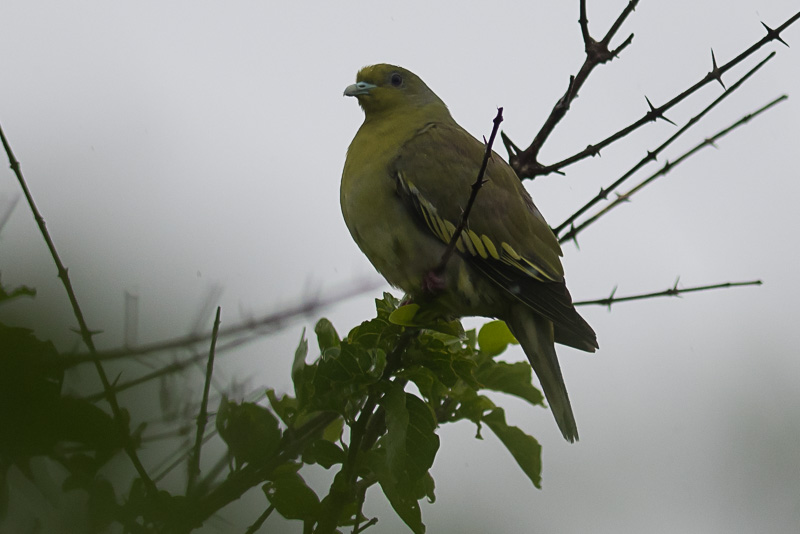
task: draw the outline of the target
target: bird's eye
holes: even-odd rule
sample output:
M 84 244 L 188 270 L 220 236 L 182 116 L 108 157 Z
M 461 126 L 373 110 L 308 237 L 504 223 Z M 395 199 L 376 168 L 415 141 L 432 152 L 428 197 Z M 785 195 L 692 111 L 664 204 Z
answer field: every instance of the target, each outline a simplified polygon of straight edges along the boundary
M 390 79 L 390 83 L 395 87 L 399 87 L 403 84 L 403 80 L 402 76 L 398 73 L 393 73 Z

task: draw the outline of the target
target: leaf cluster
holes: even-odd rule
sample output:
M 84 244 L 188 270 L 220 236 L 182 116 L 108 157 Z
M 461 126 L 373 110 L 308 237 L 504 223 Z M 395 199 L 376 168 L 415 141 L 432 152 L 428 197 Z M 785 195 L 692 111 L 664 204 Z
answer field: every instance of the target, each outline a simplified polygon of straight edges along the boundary
M 289 442 L 302 434 L 304 427 L 324 413 L 334 417 L 324 430 L 301 446 L 299 457 L 273 466 L 262 487 L 272 508 L 285 517 L 303 521 L 307 532 L 334 532 L 344 526 L 357 533 L 372 523 L 363 513 L 364 494 L 377 483 L 401 519 L 416 533 L 424 532 L 419 502 L 423 499 L 434 502 L 434 481 L 430 472 L 441 443 L 437 432 L 441 425 L 467 419 L 476 425 L 479 438 L 484 424 L 501 439 L 535 487 L 540 486 L 540 446 L 535 439 L 506 422 L 504 410 L 486 396 L 484 390 L 500 391 L 520 398 L 533 405 L 543 405 L 543 395 L 531 384 L 531 369 L 527 363 L 508 363 L 495 359 L 514 340 L 504 323 L 494 320 L 479 331 L 464 331 L 459 322 L 408 326 L 418 314 L 414 308 L 402 307 L 395 297 L 386 294 L 376 302 L 376 317 L 358 325 L 342 338 L 327 319 L 320 320 L 314 328 L 320 356 L 308 364 L 309 345 L 304 335 L 296 351 L 292 372 L 294 396 L 266 392 L 271 410 L 250 403 L 234 404 L 224 399 L 217 417 L 217 426 L 237 466 L 264 460 L 259 455 L 279 457 Z M 325 469 L 338 469 L 327 495 L 320 498 L 299 473 L 302 467 L 316 464 Z

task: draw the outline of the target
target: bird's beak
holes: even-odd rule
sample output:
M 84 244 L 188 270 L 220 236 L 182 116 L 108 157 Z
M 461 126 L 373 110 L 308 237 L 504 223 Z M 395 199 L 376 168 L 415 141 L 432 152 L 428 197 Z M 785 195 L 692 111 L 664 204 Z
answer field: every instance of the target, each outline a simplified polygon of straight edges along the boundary
M 356 96 L 369 94 L 371 90 L 377 87 L 376 85 L 365 82 L 362 81 L 348 86 L 344 91 L 344 96 Z

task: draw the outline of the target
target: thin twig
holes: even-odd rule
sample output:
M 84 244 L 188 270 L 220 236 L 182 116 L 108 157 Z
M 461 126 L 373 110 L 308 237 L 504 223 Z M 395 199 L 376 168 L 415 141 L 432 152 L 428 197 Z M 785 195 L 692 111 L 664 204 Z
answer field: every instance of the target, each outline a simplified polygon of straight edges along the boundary
M 640 169 L 649 163 L 656 160 L 657 156 L 691 127 L 697 123 L 711 110 L 736 90 L 766 63 L 776 55 L 774 51 L 743 76 L 735 83 L 707 106 L 699 113 L 688 120 L 686 124 L 678 130 L 654 150 L 650 151 L 635 165 L 609 186 L 603 189 L 594 197 L 553 230 L 557 236 L 568 227 L 573 224 L 575 220 L 599 202 L 608 198 L 608 194 L 617 188 Z M 566 241 L 574 237 L 570 231 L 569 237 L 565 236 Z
M 800 11 L 778 27 L 773 29 L 762 23 L 767 31 L 766 35 L 746 50 L 722 66 L 717 66 L 715 57 L 712 62 L 712 69 L 693 85 L 661 106 L 650 106 L 650 110 L 638 120 L 595 144 L 591 144 L 581 151 L 559 162 L 549 165 L 542 165 L 535 161 L 520 160 L 518 156 L 510 156 L 509 160 L 520 178 L 530 178 L 555 172 L 563 174 L 563 168 L 589 157 L 599 154 L 600 150 L 620 139 L 646 124 L 661 119 L 665 119 L 664 113 L 712 81 L 721 81 L 722 75 L 771 41 L 776 40 L 784 43 L 779 34 L 800 18 Z
M 610 295 L 606 298 L 586 301 L 578 301 L 574 303 L 575 306 L 598 305 L 605 306 L 610 309 L 612 304 L 630 301 L 661 297 L 674 297 L 686 293 L 726 288 L 746 286 L 757 286 L 762 285 L 762 281 L 758 280 L 742 282 L 731 282 L 686 288 L 677 288 L 678 280 L 671 288 L 662 291 L 621 297 L 615 297 L 617 287 L 615 286 Z
M 485 150 L 483 159 L 477 176 L 475 181 L 471 187 L 471 193 L 458 225 L 455 229 L 449 243 L 438 264 L 433 271 L 436 275 L 442 275 L 450 258 L 454 252 L 459 239 L 467 225 L 470 212 L 477 197 L 478 193 L 485 182 L 484 177 L 488 164 L 492 154 L 492 147 L 498 131 L 500 123 L 503 121 L 503 108 L 499 106 L 496 117 L 493 120 L 493 127 L 489 139 L 485 144 Z
M 673 161 L 668 161 L 657 171 L 625 193 L 620 194 L 611 202 L 595 214 L 576 226 L 571 227 L 569 231 L 558 239 L 560 243 L 576 239 L 577 235 L 610 211 L 621 204 L 630 201 L 631 196 L 656 179 L 666 174 L 700 150 L 709 146 L 715 146 L 715 142 L 740 126 L 744 125 L 752 119 L 788 98 L 785 94 L 777 98 L 755 111 L 744 116 L 734 123 L 699 143 L 681 155 Z
M 10 166 L 17 178 L 24 195 L 57 268 L 57 273 L 64 286 L 79 327 L 79 333 L 88 350 L 102 384 L 105 393 L 105 397 L 109 404 L 122 441 L 123 447 L 130 459 L 142 481 L 149 496 L 155 497 L 158 490 L 146 471 L 137 454 L 129 431 L 127 415 L 123 414 L 101 362 L 97 357 L 97 352 L 92 336 L 97 333 L 90 330 L 85 319 L 69 277 L 67 269 L 61 260 L 43 217 L 39 211 L 21 171 L 20 164 L 15 157 L 8 141 L 0 126 L 0 138 L 10 162 Z
M 275 509 L 273 505 L 270 505 L 248 529 L 246 530 L 245 534 L 255 534 L 261 527 L 266 520 L 271 514 Z
M 211 380 L 214 364 L 215 350 L 220 323 L 220 317 L 221 309 L 218 305 L 213 328 L 211 344 L 209 352 L 202 400 L 199 412 L 197 418 L 197 429 L 194 447 L 194 452 L 191 457 L 187 481 L 187 495 L 192 492 L 196 478 L 200 472 L 200 458 L 204 432 L 207 421 L 208 412 L 207 410 Z

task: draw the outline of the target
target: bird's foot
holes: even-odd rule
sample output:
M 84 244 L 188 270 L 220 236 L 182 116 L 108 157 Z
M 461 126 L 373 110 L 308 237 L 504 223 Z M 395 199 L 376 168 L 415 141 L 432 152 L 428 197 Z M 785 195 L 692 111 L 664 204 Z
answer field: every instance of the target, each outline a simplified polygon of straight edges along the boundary
M 430 270 L 423 277 L 422 284 L 422 288 L 424 292 L 431 295 L 435 295 L 440 293 L 446 288 L 444 276 L 439 273 L 435 270 Z

